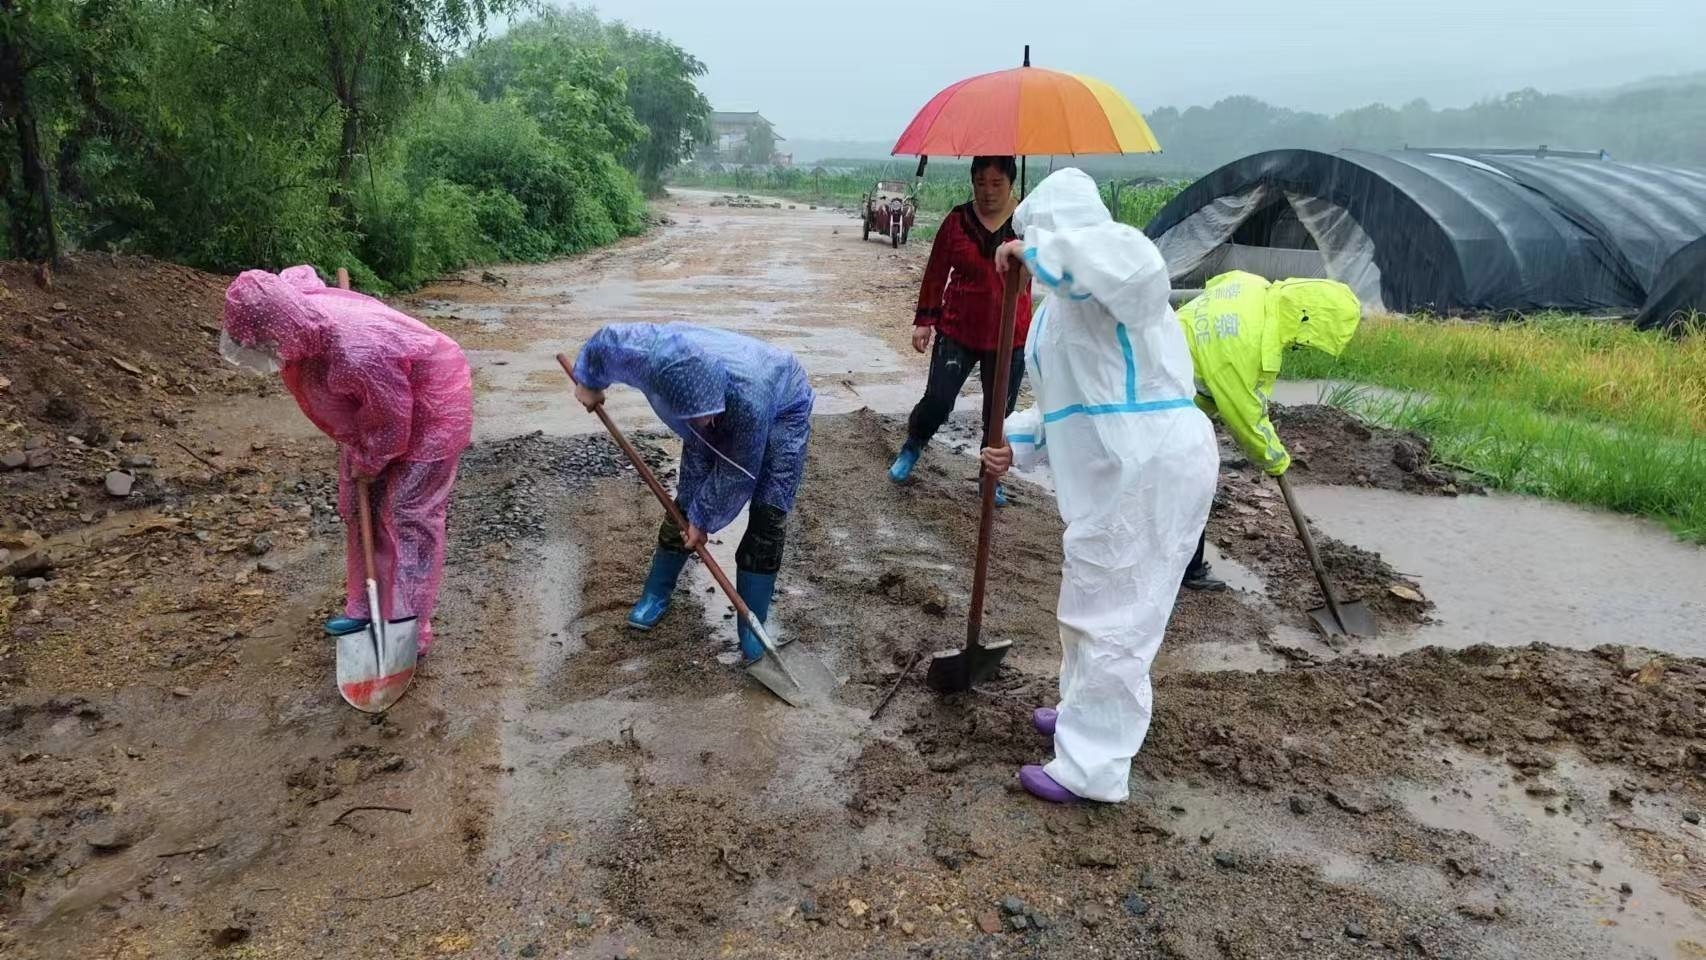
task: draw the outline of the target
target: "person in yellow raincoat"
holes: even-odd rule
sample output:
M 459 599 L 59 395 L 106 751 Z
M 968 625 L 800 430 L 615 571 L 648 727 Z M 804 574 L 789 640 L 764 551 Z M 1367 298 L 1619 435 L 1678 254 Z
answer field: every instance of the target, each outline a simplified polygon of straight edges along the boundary
M 1292 460 L 1268 416 L 1268 402 L 1280 371 L 1284 348 L 1304 345 L 1338 357 L 1353 336 L 1361 319 L 1361 305 L 1350 286 L 1326 279 L 1289 279 L 1273 282 L 1248 272 L 1234 271 L 1211 278 L 1201 295 L 1187 303 L 1178 313 L 1193 360 L 1197 405 L 1208 414 L 1218 417 L 1251 461 L 1273 476 L 1284 474 Z M 1201 537 L 1184 578 L 1184 587 L 1202 590 L 1224 590 L 1225 584 L 1214 577 L 1204 557 L 1204 543 Z

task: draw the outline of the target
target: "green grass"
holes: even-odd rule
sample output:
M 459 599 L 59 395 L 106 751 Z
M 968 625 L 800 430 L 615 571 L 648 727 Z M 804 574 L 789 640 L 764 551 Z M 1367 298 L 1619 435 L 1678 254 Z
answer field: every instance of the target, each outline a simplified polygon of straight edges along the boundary
M 1388 318 L 1368 318 L 1340 359 L 1301 349 L 1287 356 L 1285 377 L 1331 379 L 1348 384 L 1330 390 L 1324 399 L 1383 425 L 1412 430 L 1430 438 L 1440 459 L 1479 474 L 1489 486 L 1654 518 L 1690 541 L 1706 543 L 1706 332 L 1697 330 L 1677 338 L 1636 331 L 1623 324 L 1552 315 L 1499 324 Z M 1356 385 L 1379 386 L 1390 391 L 1365 390 Z
M 671 185 L 776 196 L 796 201 L 824 205 L 856 205 L 879 178 L 912 181 L 913 164 L 898 162 L 857 167 L 850 172 L 817 174 L 801 168 L 756 170 L 738 169 L 713 174 L 688 170 L 679 171 L 671 178 Z M 920 215 L 939 215 L 972 198 L 967 165 L 932 164 L 917 191 Z M 1142 228 L 1186 183 L 1182 181 L 1163 185 L 1122 186 L 1119 190 L 1118 220 Z M 1112 186 L 1103 183 L 1101 190 L 1105 202 L 1112 208 Z M 918 239 L 929 240 L 934 234 L 933 230 Z

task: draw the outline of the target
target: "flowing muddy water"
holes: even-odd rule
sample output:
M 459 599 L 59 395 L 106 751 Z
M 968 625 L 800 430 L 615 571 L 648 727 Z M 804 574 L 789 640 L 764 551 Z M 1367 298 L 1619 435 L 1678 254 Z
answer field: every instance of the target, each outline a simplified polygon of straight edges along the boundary
M 1678 541 L 1665 529 L 1645 521 L 1527 497 L 1498 494 L 1451 498 L 1421 498 L 1385 490 L 1309 485 L 1296 488 L 1303 508 L 1329 534 L 1379 552 L 1397 569 L 1417 578 L 1437 606 L 1436 621 L 1410 634 L 1381 639 L 1378 648 L 1395 652 L 1428 644 L 1461 647 L 1481 642 L 1512 646 L 1540 642 L 1585 649 L 1609 643 L 1648 647 L 1682 656 L 1706 657 L 1706 549 Z

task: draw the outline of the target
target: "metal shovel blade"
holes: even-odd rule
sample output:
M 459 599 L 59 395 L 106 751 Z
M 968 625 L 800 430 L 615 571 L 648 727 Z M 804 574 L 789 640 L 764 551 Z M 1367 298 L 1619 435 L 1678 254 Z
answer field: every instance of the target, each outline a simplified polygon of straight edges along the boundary
M 791 641 L 777 646 L 760 624 L 753 623 L 753 631 L 767 652 L 757 660 L 745 667 L 747 674 L 791 706 L 799 707 L 812 703 L 835 686 L 836 680 L 821 660 Z
M 362 712 L 381 713 L 400 699 L 408 688 L 417 667 L 419 621 L 413 617 L 393 621 L 373 620 L 367 627 L 337 636 L 336 679 L 340 695 L 349 705 Z M 379 610 L 376 584 L 368 580 L 369 610 Z
M 926 684 L 937 693 L 962 693 L 993 675 L 1011 647 L 1011 641 L 995 641 L 990 643 L 973 645 L 960 649 L 946 650 L 933 654 L 926 676 Z
M 1335 618 L 1333 610 L 1325 606 L 1309 609 L 1308 613 L 1320 631 L 1327 637 L 1350 636 L 1374 639 L 1378 634 L 1374 615 L 1363 600 L 1338 601 L 1337 608 L 1342 624 Z

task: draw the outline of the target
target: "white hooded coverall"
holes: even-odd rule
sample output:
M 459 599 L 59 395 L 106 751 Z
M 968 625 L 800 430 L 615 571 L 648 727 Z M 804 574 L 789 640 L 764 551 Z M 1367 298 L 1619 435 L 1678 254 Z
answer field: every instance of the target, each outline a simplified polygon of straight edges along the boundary
M 1112 803 L 1127 800 L 1130 763 L 1144 741 L 1151 718 L 1152 689 L 1149 676 L 1184 573 L 1208 514 L 1218 471 L 1218 450 L 1209 419 L 1193 404 L 1193 361 L 1170 303 L 1168 270 L 1153 243 L 1141 231 L 1112 221 L 1091 178 L 1078 169 L 1063 169 L 1046 178 L 1018 208 L 1014 220 L 1030 270 L 1050 294 L 1035 313 L 1025 356 L 1037 404 L 1008 418 L 1004 426 L 1019 470 L 1047 461 L 1052 468 L 1059 510 L 1065 523 L 1063 573 L 1057 612 L 1063 652 L 1054 757 L 1044 770 L 1056 782 L 1080 797 Z

